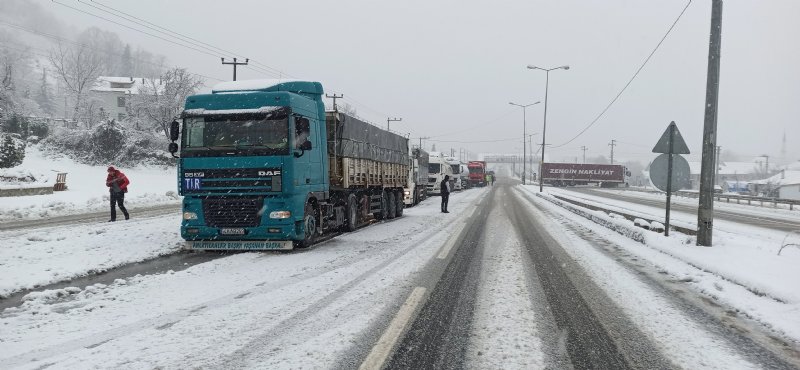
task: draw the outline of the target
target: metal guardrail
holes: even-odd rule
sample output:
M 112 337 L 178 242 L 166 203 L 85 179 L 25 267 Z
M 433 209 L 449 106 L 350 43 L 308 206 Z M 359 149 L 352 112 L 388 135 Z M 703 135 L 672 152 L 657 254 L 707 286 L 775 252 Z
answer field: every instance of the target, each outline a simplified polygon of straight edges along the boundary
M 650 223 L 657 222 L 661 223 L 664 220 L 654 219 L 654 218 L 641 215 L 628 214 L 617 210 L 613 210 L 572 199 L 554 194 L 549 194 L 559 200 L 565 202 L 594 211 L 601 211 L 607 213 L 611 213 L 619 215 L 630 221 L 634 221 L 637 219 L 642 219 Z M 675 225 L 670 225 L 670 229 L 680 232 L 687 235 L 697 235 L 697 230 Z
M 794 210 L 795 205 L 796 206 L 800 207 L 800 200 L 783 199 L 766 197 L 757 197 L 737 195 L 714 194 L 714 199 L 721 202 L 723 198 L 728 203 L 735 199 L 737 204 L 742 204 L 742 201 L 746 201 L 748 205 L 752 205 L 753 202 L 758 202 L 762 207 L 766 203 L 772 203 L 775 208 L 779 204 L 784 204 L 789 205 L 789 210 Z M 698 198 L 700 193 L 682 191 L 678 191 L 675 195 L 692 198 Z

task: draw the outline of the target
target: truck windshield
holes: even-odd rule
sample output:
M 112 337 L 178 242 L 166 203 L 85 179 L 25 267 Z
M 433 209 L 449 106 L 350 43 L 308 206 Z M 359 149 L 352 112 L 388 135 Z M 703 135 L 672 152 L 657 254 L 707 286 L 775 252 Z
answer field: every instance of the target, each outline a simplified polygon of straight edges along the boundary
M 461 173 L 460 169 L 460 165 L 454 164 L 456 165 L 451 165 L 451 166 L 453 173 L 457 175 Z
M 428 166 L 428 172 L 431 173 L 440 173 L 440 164 L 436 163 L 430 163 Z
M 186 134 L 183 149 L 229 150 L 234 149 L 247 151 L 258 150 L 260 155 L 269 154 L 281 155 L 289 153 L 289 127 L 287 117 L 276 117 L 272 116 L 248 114 L 249 115 L 215 115 L 186 117 L 184 121 L 184 130 Z
M 473 173 L 471 174 L 478 173 L 484 173 L 483 168 L 479 167 L 469 167 L 469 173 Z

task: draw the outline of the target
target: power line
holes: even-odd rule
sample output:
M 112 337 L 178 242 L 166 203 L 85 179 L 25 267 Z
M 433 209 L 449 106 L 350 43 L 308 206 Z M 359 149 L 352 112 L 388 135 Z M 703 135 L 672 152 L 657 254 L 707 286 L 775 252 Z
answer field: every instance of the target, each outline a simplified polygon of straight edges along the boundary
M 218 54 L 230 54 L 239 57 L 245 58 L 243 55 L 215 46 L 197 39 L 161 26 L 107 5 L 102 4 L 98 1 L 92 0 L 91 1 L 103 7 L 112 10 L 109 11 L 84 2 L 86 0 L 78 0 L 78 2 L 138 25 L 190 44 Z M 250 66 L 250 68 L 261 73 L 269 74 L 275 76 L 283 76 L 285 73 L 277 69 L 256 61 L 252 60 L 253 63 L 264 66 L 264 68 L 255 66 Z
M 562 147 L 570 143 L 579 137 L 595 124 L 611 107 L 631 84 L 643 69 L 659 48 L 671 32 L 677 23 L 685 13 L 692 1 L 693 0 L 689 0 L 684 8 L 652 51 L 629 80 L 619 92 L 611 101 L 600 113 L 600 114 L 576 135 L 568 141 L 562 144 L 555 146 L 554 148 Z
M 500 142 L 509 141 L 520 140 L 518 139 L 520 138 L 516 137 L 515 138 L 501 139 L 491 140 L 469 141 L 460 141 L 438 140 L 428 140 L 433 142 L 448 143 L 460 143 L 464 144 L 475 143 L 483 143 Z
M 64 38 L 44 32 L 28 28 L 16 24 L 10 23 L 0 20 L 0 24 L 1 24 L 33 34 L 58 41 L 82 47 L 99 52 L 107 54 L 112 56 L 123 57 L 123 54 L 114 53 L 106 50 L 95 48 L 90 45 Z M 130 59 L 158 67 L 162 66 L 160 64 L 134 57 L 130 57 Z M 208 79 L 222 82 L 225 80 L 201 74 L 189 72 L 191 74 Z M 48 57 L 50 56 L 44 55 L 43 57 Z

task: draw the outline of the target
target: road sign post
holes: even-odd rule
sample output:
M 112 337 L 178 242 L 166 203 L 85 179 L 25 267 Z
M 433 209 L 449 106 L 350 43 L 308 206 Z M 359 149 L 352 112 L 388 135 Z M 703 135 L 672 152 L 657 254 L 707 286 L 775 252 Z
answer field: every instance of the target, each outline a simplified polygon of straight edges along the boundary
M 682 157 L 678 156 L 677 168 L 676 169 L 675 154 L 689 154 L 690 152 L 677 127 L 673 120 L 669 126 L 653 149 L 653 153 L 664 153 L 653 161 L 650 167 L 650 172 L 651 180 L 656 187 L 666 192 L 666 205 L 664 235 L 669 236 L 671 204 L 671 193 L 684 187 L 688 181 L 689 169 L 688 162 Z M 678 177 L 678 186 L 672 186 L 676 182 L 674 177 Z M 663 165 L 666 160 L 666 166 Z

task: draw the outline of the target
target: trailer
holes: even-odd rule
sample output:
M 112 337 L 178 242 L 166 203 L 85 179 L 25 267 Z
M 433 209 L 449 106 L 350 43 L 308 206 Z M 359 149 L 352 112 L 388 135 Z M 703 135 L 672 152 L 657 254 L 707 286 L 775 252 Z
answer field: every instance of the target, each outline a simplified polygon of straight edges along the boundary
M 542 163 L 542 181 L 546 184 L 558 187 L 594 184 L 604 187 L 610 187 L 627 186 L 627 178 L 631 175 L 623 165 L 589 164 L 563 163 Z
M 428 169 L 429 157 L 428 153 L 420 148 L 415 148 L 410 152 L 409 175 L 408 182 L 404 190 L 404 202 L 406 206 L 413 206 L 424 200 L 427 196 Z
M 319 82 L 254 80 L 221 83 L 214 87 L 211 93 L 187 97 L 181 123 L 176 121 L 171 124 L 169 150 L 174 155 L 179 152 L 178 169 L 179 193 L 184 196 L 181 234 L 190 249 L 235 250 L 263 250 L 308 247 L 324 236 L 356 229 L 372 220 L 399 217 L 403 214 L 403 190 L 409 180 L 408 139 L 339 112 L 325 112 L 322 86 Z

